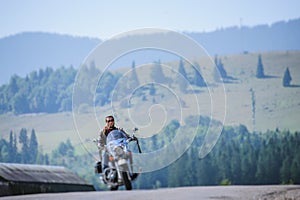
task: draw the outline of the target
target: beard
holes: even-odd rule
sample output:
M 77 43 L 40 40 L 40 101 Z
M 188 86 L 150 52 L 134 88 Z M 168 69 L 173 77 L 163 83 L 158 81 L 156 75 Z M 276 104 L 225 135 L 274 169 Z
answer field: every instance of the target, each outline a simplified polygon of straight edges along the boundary
M 110 123 L 112 124 L 108 124 L 108 128 L 113 128 L 114 127 L 114 123 Z

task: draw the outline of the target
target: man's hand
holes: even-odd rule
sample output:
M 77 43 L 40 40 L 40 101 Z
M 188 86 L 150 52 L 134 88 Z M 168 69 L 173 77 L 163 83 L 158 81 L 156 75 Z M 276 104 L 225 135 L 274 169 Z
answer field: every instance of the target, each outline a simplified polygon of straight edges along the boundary
M 133 135 L 132 138 L 132 140 L 137 141 L 139 139 Z

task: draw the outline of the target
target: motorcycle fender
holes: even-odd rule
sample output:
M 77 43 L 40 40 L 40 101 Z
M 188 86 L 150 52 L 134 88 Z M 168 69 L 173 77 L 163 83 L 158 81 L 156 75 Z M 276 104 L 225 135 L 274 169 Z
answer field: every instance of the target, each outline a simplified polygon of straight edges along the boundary
M 122 165 L 127 164 L 127 160 L 125 159 L 121 159 L 118 161 L 118 165 Z

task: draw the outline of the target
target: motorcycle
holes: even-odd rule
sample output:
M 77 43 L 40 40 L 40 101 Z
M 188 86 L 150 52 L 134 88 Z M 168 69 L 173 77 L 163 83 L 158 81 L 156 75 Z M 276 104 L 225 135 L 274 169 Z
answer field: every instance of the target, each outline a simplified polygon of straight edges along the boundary
M 132 153 L 129 149 L 129 143 L 135 140 L 140 154 L 141 151 L 138 140 L 133 134 L 130 138 L 123 130 L 114 130 L 109 133 L 106 139 L 106 143 L 105 150 L 109 156 L 108 163 L 108 167 L 102 171 L 101 161 L 97 161 L 95 168 L 95 172 L 100 175 L 100 179 L 102 179 L 103 183 L 107 185 L 110 190 L 118 190 L 119 186 L 125 185 L 126 190 L 132 190 L 132 181 L 136 179 L 140 173 L 133 173 L 133 164 Z M 138 129 L 134 127 L 133 133 L 135 133 Z M 98 145 L 99 140 L 94 140 Z

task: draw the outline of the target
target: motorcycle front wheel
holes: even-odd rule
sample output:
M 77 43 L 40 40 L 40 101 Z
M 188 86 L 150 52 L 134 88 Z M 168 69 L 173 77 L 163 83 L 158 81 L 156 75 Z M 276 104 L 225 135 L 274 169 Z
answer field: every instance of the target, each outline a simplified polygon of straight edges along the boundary
M 114 186 L 111 186 L 109 187 L 110 191 L 114 191 L 118 190 L 118 185 Z
M 131 181 L 128 176 L 128 173 L 126 172 L 122 172 L 122 176 L 126 190 L 132 190 L 132 185 Z

